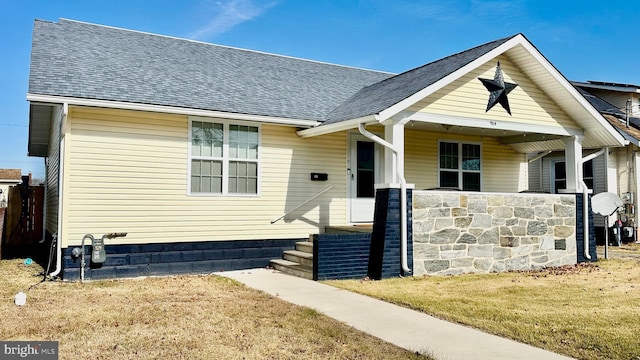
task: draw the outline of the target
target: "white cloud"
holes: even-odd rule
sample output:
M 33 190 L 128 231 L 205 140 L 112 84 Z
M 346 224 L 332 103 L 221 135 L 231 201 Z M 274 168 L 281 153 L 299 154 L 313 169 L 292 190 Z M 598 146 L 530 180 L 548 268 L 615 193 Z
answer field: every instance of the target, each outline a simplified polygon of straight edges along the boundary
M 187 37 L 193 39 L 200 40 L 211 38 L 230 30 L 237 25 L 255 18 L 259 16 L 278 3 L 274 1 L 262 4 L 257 4 L 250 0 L 225 0 L 223 1 L 217 1 L 212 4 L 213 17 L 205 24 L 188 35 Z

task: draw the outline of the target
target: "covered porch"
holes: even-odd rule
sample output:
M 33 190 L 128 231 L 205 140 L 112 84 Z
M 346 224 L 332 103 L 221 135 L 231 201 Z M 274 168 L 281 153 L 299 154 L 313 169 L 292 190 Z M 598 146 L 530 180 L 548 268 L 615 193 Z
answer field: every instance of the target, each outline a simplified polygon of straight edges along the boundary
M 517 257 L 529 267 L 554 265 L 595 259 L 595 251 L 590 253 L 589 191 L 582 177 L 585 149 L 596 153 L 608 147 L 624 146 L 624 140 L 570 83 L 521 35 L 469 50 L 404 73 L 362 90 L 333 112 L 325 123 L 314 128 L 298 131 L 300 137 L 311 137 L 345 130 L 349 137 L 373 143 L 379 155 L 367 160 L 368 167 L 360 166 L 357 145 L 351 140 L 347 168 L 350 205 L 364 193 L 373 201 L 370 191 L 359 191 L 364 186 L 375 188 L 375 210 L 363 220 L 350 217 L 351 223 L 373 221 L 368 276 L 375 278 L 396 274 L 449 273 L 453 262 L 464 264 L 465 271 L 476 269 L 507 270 L 513 265 L 493 265 L 495 260 Z M 565 155 L 566 181 L 560 195 L 528 195 L 528 160 L 552 151 L 562 151 Z M 484 256 L 492 252 L 492 265 L 476 265 L 473 253 L 480 250 Z M 469 201 L 484 203 L 485 212 L 467 208 Z M 439 206 L 425 207 L 425 199 L 438 199 Z M 463 233 L 473 236 L 478 246 L 469 246 L 470 236 L 461 237 Z M 433 266 L 423 265 L 436 259 Z M 551 255 L 544 251 L 561 251 Z M 458 205 L 445 206 L 448 201 Z

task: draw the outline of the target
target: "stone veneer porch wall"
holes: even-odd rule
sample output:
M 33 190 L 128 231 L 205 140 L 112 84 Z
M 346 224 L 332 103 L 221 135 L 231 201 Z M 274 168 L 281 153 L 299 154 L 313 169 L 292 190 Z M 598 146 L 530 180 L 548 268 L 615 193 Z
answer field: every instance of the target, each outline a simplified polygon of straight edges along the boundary
M 431 191 L 413 191 L 413 237 L 414 275 L 439 274 L 483 273 L 516 270 L 528 270 L 576 263 L 576 195 L 478 193 Z

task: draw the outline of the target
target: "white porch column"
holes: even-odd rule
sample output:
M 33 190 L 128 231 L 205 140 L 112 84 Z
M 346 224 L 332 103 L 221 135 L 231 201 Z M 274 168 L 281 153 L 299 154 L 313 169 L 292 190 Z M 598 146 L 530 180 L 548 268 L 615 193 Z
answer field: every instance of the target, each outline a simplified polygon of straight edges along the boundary
M 583 137 L 575 135 L 565 139 L 565 155 L 566 177 L 566 189 L 560 192 L 567 193 L 577 193 L 582 191 L 582 187 L 579 181 L 582 177 L 582 168 L 581 164 L 582 154 L 582 143 Z
M 404 127 L 408 120 L 404 119 L 402 120 L 394 120 L 384 124 L 385 133 L 384 134 L 385 140 L 391 144 L 397 151 L 397 157 L 391 149 L 387 148 L 384 149 L 384 183 L 389 184 L 398 184 L 401 180 L 397 177 L 398 172 L 404 174 L 404 159 L 405 137 L 404 135 L 405 127 Z

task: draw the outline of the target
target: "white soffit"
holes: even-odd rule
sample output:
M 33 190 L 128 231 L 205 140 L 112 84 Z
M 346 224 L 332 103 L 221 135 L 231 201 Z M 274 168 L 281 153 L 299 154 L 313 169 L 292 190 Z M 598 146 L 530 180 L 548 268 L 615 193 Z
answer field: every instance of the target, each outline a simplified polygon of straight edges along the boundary
M 527 41 L 523 39 L 518 45 L 508 49 L 505 53 L 519 68 L 521 72 L 528 77 L 575 121 L 585 132 L 585 142 L 582 147 L 624 146 L 624 138 L 611 127 L 598 111 L 593 108 L 583 96 L 549 62 Z

